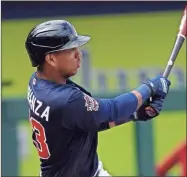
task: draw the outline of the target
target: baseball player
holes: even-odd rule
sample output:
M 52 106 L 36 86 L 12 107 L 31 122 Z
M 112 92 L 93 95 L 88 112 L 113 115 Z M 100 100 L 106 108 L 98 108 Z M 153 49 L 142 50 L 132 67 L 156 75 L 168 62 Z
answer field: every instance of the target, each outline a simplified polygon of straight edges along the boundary
M 102 176 L 111 176 L 108 172 L 103 169 L 102 163 L 98 158 L 97 152 L 98 138 L 98 132 L 111 128 L 118 125 L 132 121 L 146 121 L 158 116 L 162 108 L 164 100 L 169 92 L 170 81 L 161 76 L 146 80 L 141 85 L 130 92 L 118 96 L 112 99 L 105 99 L 93 98 L 91 94 L 82 87 L 70 80 L 70 77 L 76 74 L 81 64 L 81 53 L 79 48 L 89 41 L 91 37 L 78 35 L 73 25 L 66 21 L 62 20 L 52 20 L 40 24 L 33 28 L 28 35 L 25 44 L 27 52 L 33 67 L 37 67 L 37 71 L 33 73 L 29 81 L 27 98 L 29 107 L 29 119 L 32 126 L 32 135 L 33 143 L 37 150 L 41 163 L 41 169 L 40 176 L 45 177 L 50 176 L 57 177 Z M 153 101 L 149 101 L 151 96 Z

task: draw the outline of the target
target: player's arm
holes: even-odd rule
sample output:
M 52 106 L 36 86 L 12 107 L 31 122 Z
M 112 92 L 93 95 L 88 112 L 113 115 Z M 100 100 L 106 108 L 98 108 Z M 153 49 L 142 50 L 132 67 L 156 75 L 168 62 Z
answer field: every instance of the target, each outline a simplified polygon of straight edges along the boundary
M 159 96 L 156 96 L 151 99 L 146 100 L 138 110 L 132 115 L 128 118 L 124 120 L 113 122 L 106 122 L 101 124 L 99 128 L 99 131 L 103 131 L 128 122 L 132 120 L 137 121 L 147 121 L 152 119 L 158 116 L 163 108 L 164 100 L 163 98 Z
M 169 86 L 168 82 L 165 78 L 161 78 L 165 81 L 164 82 L 160 81 L 160 77 L 146 82 L 136 89 L 131 92 L 123 94 L 113 99 L 93 99 L 82 93 L 81 91 L 77 90 L 73 93 L 63 110 L 62 120 L 62 124 L 70 129 L 79 128 L 86 131 L 99 131 L 102 124 L 104 123 L 117 122 L 121 121 L 125 123 L 131 120 L 133 120 L 133 116 L 131 117 L 142 104 L 150 97 L 157 94 L 163 97 L 165 97 L 167 94 Z
M 98 131 L 108 129 L 109 127 L 110 122 L 116 122 L 122 120 L 124 121 L 124 123 L 128 120 L 129 122 L 129 115 L 135 111 L 137 107 L 138 103 L 138 99 L 136 97 L 133 93 L 127 93 L 113 99 L 103 99 L 93 98 L 76 89 L 75 88 L 74 92 L 66 104 L 63 110 L 62 111 L 62 123 L 66 128 L 73 129 L 77 128 L 80 129 L 87 131 Z

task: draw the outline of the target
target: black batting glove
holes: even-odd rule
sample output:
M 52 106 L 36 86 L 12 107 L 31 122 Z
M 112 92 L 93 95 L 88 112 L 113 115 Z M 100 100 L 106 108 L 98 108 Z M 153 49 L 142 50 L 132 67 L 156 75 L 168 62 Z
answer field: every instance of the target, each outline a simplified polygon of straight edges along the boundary
M 135 114 L 135 119 L 133 120 L 138 121 L 146 121 L 154 118 L 158 116 L 160 113 L 163 107 L 164 99 L 161 97 L 153 97 L 152 101 L 148 100 L 137 110 Z

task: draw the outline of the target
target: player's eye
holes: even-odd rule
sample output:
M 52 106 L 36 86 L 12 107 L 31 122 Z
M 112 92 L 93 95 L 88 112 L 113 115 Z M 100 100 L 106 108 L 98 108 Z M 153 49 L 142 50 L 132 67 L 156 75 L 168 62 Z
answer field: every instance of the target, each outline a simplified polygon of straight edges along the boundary
M 71 50 L 72 52 L 77 50 L 77 48 L 72 48 Z

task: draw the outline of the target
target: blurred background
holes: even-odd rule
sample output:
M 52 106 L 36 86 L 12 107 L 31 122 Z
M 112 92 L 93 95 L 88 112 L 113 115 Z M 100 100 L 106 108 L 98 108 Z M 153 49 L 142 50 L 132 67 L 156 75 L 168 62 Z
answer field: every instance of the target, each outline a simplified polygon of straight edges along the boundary
M 24 46 L 24 43 L 29 31 L 36 25 L 47 20 L 56 19 L 64 19 L 71 22 L 80 34 L 90 35 L 92 39 L 86 46 L 81 49 L 83 53 L 83 60 L 82 67 L 77 75 L 72 79 L 92 92 L 94 96 L 112 98 L 122 93 L 130 91 L 141 83 L 142 79 L 149 77 L 153 77 L 161 73 L 165 67 L 175 40 L 185 2 L 101 2 L 97 1 L 93 2 L 52 2 L 48 1 L 44 2 L 40 1 L 26 2 L 2 2 L 1 6 L 2 20 L 2 176 L 35 176 L 39 174 L 39 167 L 40 163 L 37 154 L 37 152 L 32 143 L 31 134 L 31 128 L 28 121 L 27 105 L 26 101 L 28 81 L 30 76 L 35 70 L 31 65 Z M 99 133 L 99 144 L 98 149 L 99 157 L 110 174 L 117 176 L 130 176 L 141 175 L 145 176 L 154 175 L 163 176 L 164 174 L 177 176 L 186 174 L 186 84 L 186 44 L 184 44 L 179 54 L 175 65 L 170 76 L 172 84 L 170 92 L 165 102 L 164 108 L 160 116 L 155 120 L 144 123 L 130 123 Z

